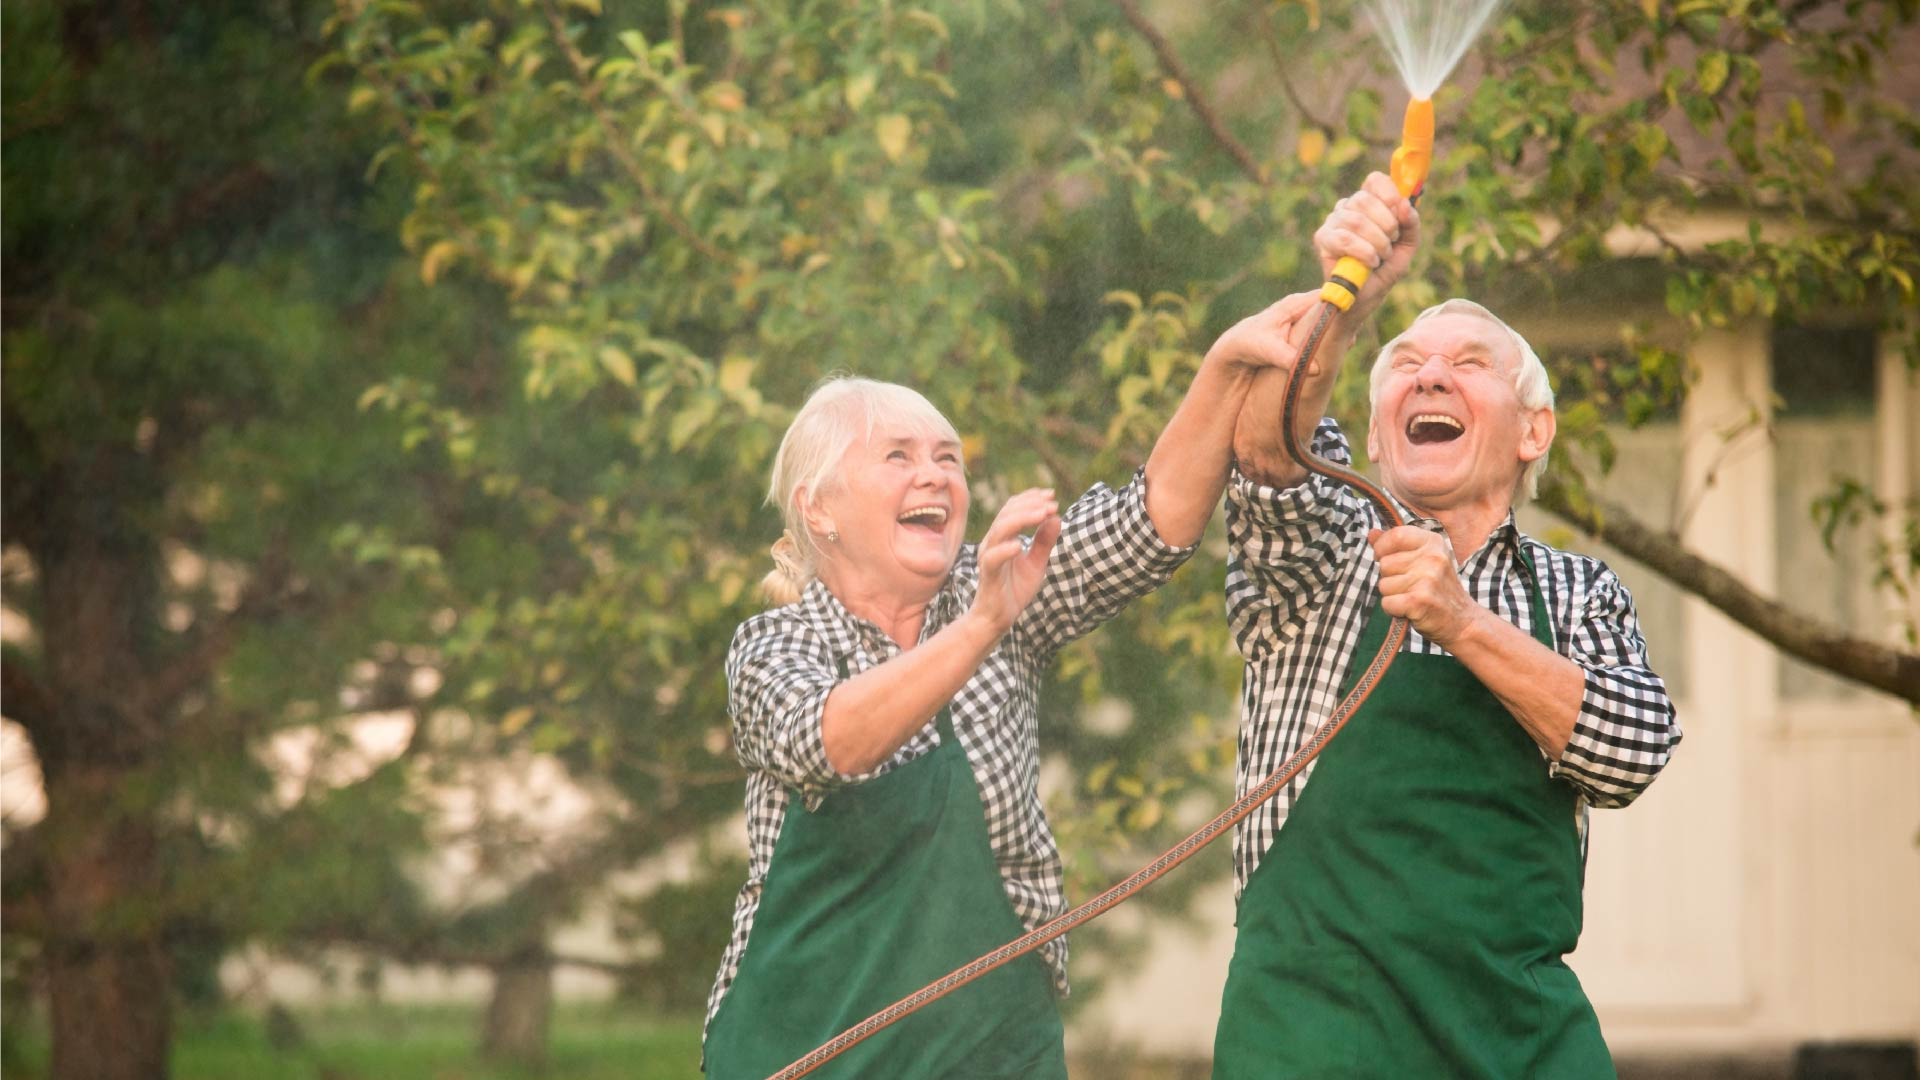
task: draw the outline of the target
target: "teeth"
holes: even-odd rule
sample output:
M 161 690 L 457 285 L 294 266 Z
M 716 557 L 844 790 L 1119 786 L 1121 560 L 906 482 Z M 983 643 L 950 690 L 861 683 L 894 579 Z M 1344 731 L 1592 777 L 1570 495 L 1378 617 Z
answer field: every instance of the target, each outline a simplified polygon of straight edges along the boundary
M 1409 425 L 1410 429 L 1417 425 L 1432 423 L 1445 425 L 1457 431 L 1463 430 L 1462 423 L 1450 416 L 1439 414 L 1422 414 L 1413 418 Z
M 897 520 L 902 523 L 919 523 L 923 522 L 937 525 L 944 524 L 949 514 L 945 509 L 935 506 L 926 506 L 913 509 L 901 514 Z

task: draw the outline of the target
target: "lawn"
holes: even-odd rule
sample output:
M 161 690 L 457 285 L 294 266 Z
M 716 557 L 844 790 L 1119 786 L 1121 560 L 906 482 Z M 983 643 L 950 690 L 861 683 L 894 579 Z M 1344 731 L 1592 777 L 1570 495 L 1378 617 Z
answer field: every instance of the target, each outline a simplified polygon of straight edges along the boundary
M 698 1018 L 659 1018 L 614 1004 L 561 1006 L 553 1022 L 548 1069 L 540 1073 L 484 1062 L 478 1054 L 479 1007 L 366 1006 L 298 1011 L 299 1041 L 270 1038 L 269 1026 L 257 1015 L 236 1012 L 181 1017 L 176 1025 L 172 1072 L 175 1080 L 492 1080 L 565 1077 L 572 1080 L 688 1080 L 698 1077 L 700 1029 Z M 7 1080 L 40 1080 L 46 1076 L 47 1046 L 44 1031 L 8 1031 Z

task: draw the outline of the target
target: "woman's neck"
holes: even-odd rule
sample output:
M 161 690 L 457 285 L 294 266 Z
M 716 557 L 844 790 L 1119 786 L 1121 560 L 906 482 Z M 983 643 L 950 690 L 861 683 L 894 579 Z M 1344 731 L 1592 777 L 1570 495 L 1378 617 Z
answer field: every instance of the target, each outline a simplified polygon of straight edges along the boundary
M 904 650 L 918 643 L 927 610 L 938 587 L 920 596 L 905 596 L 897 589 L 891 589 L 877 583 L 855 580 L 829 566 L 821 566 L 820 573 L 821 580 L 850 613 L 874 624 Z

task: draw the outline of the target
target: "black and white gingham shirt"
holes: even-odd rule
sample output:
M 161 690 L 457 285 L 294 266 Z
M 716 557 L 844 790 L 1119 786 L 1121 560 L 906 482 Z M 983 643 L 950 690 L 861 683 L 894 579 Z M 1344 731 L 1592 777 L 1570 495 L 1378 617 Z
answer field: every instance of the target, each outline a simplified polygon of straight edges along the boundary
M 1342 484 L 1317 476 L 1280 491 L 1245 478 L 1236 470 L 1227 489 L 1229 560 L 1226 595 L 1229 626 L 1246 663 L 1236 780 L 1239 793 L 1259 783 L 1301 746 L 1339 701 L 1339 688 L 1378 597 L 1379 564 L 1366 538 L 1369 530 L 1384 525 L 1372 503 Z M 1461 567 L 1460 574 L 1472 598 L 1518 628 L 1533 632 L 1529 594 L 1516 557 L 1524 547 L 1536 568 L 1556 651 L 1578 664 L 1585 674 L 1585 691 L 1573 735 L 1560 761 L 1543 766 L 1578 789 L 1584 806 L 1624 807 L 1652 782 L 1682 737 L 1664 682 L 1646 666 L 1645 649 L 1631 597 L 1621 581 L 1600 561 L 1550 547 L 1519 532 L 1511 515 Z M 1293 802 L 1313 771 L 1312 763 L 1285 789 L 1243 821 L 1234 839 L 1237 897 L 1282 826 Z M 1339 464 L 1352 462 L 1347 442 L 1333 420 L 1323 420 L 1314 436 L 1312 451 Z M 1440 655 L 1447 651 L 1410 628 L 1404 651 Z M 1397 505 L 1410 524 L 1441 533 L 1439 521 L 1416 517 Z
M 951 702 L 953 725 L 979 785 L 989 838 L 1011 906 L 1029 930 L 1066 910 L 1059 854 L 1038 794 L 1038 694 L 1041 674 L 1062 646 L 1118 613 L 1127 603 L 1164 583 L 1195 549 L 1165 546 L 1145 512 L 1145 474 L 1140 472 L 1119 491 L 1098 483 L 1068 509 L 1045 579 L 1036 597 Z M 734 637 L 727 662 L 730 713 L 737 755 L 748 770 L 745 805 L 750 855 L 750 876 L 737 896 L 732 935 L 707 1006 L 710 1023 L 742 960 L 770 861 L 794 790 L 813 808 L 836 786 L 866 780 L 928 753 L 939 744 L 933 720 L 876 770 L 850 778 L 838 775 L 829 764 L 820 733 L 824 704 L 844 665 L 851 676 L 878 665 L 902 651 L 878 626 L 852 615 L 818 579 L 795 602 L 744 621 Z M 971 605 L 979 582 L 975 547 L 964 545 L 949 576 L 926 611 L 922 641 L 957 619 Z M 1042 947 L 1058 992 L 1067 993 L 1065 938 Z

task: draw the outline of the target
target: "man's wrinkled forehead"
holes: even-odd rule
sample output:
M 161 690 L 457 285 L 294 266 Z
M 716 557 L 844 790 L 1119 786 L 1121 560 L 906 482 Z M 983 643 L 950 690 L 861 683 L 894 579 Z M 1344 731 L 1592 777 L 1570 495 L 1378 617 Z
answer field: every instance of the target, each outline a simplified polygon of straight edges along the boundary
M 1492 317 L 1470 309 L 1456 309 L 1428 315 L 1415 321 L 1388 345 L 1388 354 L 1396 358 L 1408 355 L 1427 356 L 1443 349 L 1450 358 L 1481 354 L 1497 361 L 1502 369 L 1511 373 L 1518 369 L 1520 352 L 1512 331 L 1505 325 Z

